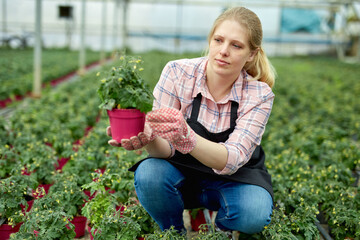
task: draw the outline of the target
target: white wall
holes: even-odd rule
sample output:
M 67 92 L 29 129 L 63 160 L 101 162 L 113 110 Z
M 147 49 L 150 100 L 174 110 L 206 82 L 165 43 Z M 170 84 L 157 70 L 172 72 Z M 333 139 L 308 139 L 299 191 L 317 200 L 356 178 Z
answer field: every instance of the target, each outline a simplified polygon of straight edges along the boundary
M 128 29 L 130 33 L 135 33 L 140 34 L 149 33 L 162 36 L 169 35 L 174 35 L 178 31 L 187 36 L 202 36 L 203 40 L 184 40 L 177 43 L 174 39 L 168 38 L 150 38 L 130 37 L 128 42 L 131 48 L 136 51 L 145 51 L 151 49 L 157 49 L 171 51 L 203 51 L 207 44 L 205 39 L 210 28 L 214 20 L 223 10 L 224 6 L 213 5 L 209 6 L 191 5 L 182 5 L 179 10 L 178 6 L 174 4 L 159 4 L 131 3 L 128 9 Z M 74 20 L 70 22 L 71 36 L 71 48 L 76 49 L 79 47 L 80 39 L 81 1 L 57 0 L 42 0 L 43 17 L 43 42 L 46 47 L 64 47 L 68 40 L 66 33 L 66 20 L 58 18 L 58 5 L 71 5 L 74 9 Z M 20 35 L 26 32 L 34 32 L 35 10 L 35 0 L 0 0 L 2 3 L 6 2 L 6 12 L 7 34 Z M 101 49 L 102 19 L 102 9 L 103 3 L 100 1 L 86 1 L 86 47 L 97 50 Z M 264 39 L 278 37 L 279 33 L 281 9 L 277 7 L 270 7 L 246 6 L 255 12 L 263 23 Z M 108 1 L 106 5 L 107 12 L 106 20 L 107 24 L 106 29 L 106 50 L 113 49 L 114 41 L 113 34 L 114 16 L 115 6 L 113 1 Z M 281 45 L 272 43 L 265 43 L 264 46 L 270 55 L 274 55 L 283 54 L 283 49 L 290 53 L 299 47 L 302 52 L 315 51 L 322 48 L 300 45 L 296 48 L 292 47 L 284 48 L 284 44 Z M 120 3 L 117 20 L 119 25 L 115 44 L 119 49 L 122 45 L 121 33 L 122 23 L 122 7 Z M 31 45 L 32 39 L 28 38 Z M 0 9 L 1 14 L 4 9 Z M 180 10 L 181 18 L 178 14 Z M 0 23 L 0 27 L 4 26 Z M 0 36 L 4 36 L 4 32 Z

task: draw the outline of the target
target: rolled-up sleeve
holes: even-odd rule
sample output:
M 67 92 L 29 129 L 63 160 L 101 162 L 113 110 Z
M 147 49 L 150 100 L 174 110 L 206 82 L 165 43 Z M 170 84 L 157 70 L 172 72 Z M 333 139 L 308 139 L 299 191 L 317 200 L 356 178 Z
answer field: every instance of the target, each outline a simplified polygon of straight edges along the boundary
M 226 142 L 221 144 L 225 146 L 228 152 L 227 164 L 223 170 L 219 170 L 213 169 L 215 173 L 222 175 L 231 175 L 248 162 L 256 146 L 260 145 L 263 134 L 270 115 L 274 99 L 274 95 L 269 87 L 264 87 L 261 95 L 256 96 L 249 94 L 244 94 L 240 109 L 240 113 L 236 123 L 235 129 Z

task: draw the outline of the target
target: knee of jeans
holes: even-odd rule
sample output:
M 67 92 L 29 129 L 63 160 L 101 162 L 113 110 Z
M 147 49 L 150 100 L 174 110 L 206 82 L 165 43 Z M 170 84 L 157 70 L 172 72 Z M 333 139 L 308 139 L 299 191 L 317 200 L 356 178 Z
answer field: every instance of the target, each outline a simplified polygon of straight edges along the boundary
M 161 164 L 157 159 L 146 159 L 145 161 L 141 162 L 141 163 L 136 170 L 134 176 L 134 180 L 135 186 L 141 186 L 148 185 L 145 187 L 153 186 L 155 183 L 155 181 L 159 181 L 163 178 L 155 177 L 159 168 Z M 156 163 L 158 162 L 159 164 Z
M 136 189 L 153 193 L 160 190 L 164 188 L 167 184 L 172 185 L 176 178 L 176 174 L 172 170 L 173 166 L 168 162 L 161 159 L 151 158 L 144 161 L 140 164 L 135 172 L 134 178 L 134 182 Z
M 252 207 L 242 208 L 242 209 L 221 219 L 216 223 L 218 227 L 226 230 L 234 230 L 239 231 L 243 233 L 249 234 L 253 234 L 261 232 L 265 226 L 269 224 L 271 220 L 271 215 L 272 209 L 264 208 L 254 206 Z
M 263 231 L 264 227 L 268 225 L 270 223 L 271 219 L 271 215 L 269 214 L 264 214 L 260 215 L 256 214 L 252 217 L 253 218 L 247 219 L 242 232 L 248 234 L 254 234 Z

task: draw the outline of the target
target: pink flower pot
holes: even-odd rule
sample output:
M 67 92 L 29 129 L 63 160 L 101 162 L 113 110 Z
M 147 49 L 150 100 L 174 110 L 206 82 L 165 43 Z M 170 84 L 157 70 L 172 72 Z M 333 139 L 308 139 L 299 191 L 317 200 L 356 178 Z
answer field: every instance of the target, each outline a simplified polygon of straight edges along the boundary
M 90 240 L 93 240 L 94 238 L 94 237 L 91 231 L 91 228 L 88 224 L 87 226 L 87 230 L 90 236 Z M 96 234 L 97 230 L 96 231 L 95 229 L 94 234 Z
M 32 172 L 29 172 L 27 168 L 25 166 L 23 170 L 21 170 L 21 174 L 24 175 L 29 175 L 27 176 L 31 175 Z
M 36 191 L 36 189 L 33 189 L 32 192 L 34 198 L 36 199 L 41 198 L 48 193 L 49 189 L 53 184 L 39 184 L 38 188 L 44 188 L 45 192 L 45 194 L 42 194 L 42 193 L 40 190 L 38 194 Z
M 145 114 L 136 109 L 114 109 L 107 112 L 109 117 L 112 135 L 113 139 L 119 142 L 123 139 L 129 139 L 133 136 L 137 136 L 140 131 L 141 133 L 144 129 L 145 119 Z
M 109 192 L 111 194 L 115 194 L 113 193 L 117 192 L 109 187 L 105 187 L 105 190 Z
M 0 239 L 3 240 L 7 240 L 9 239 L 11 234 L 14 233 L 18 232 L 20 227 L 23 224 L 21 223 L 18 224 L 14 227 L 11 226 L 7 224 L 4 224 L 0 225 Z
M 199 231 L 200 229 L 200 225 L 205 224 L 206 224 L 205 216 L 204 215 L 203 210 L 198 210 L 195 220 L 191 215 L 191 210 L 189 211 L 190 215 L 191 226 L 193 231 Z M 212 211 L 210 211 L 210 216 L 212 216 Z
M 124 216 L 123 215 L 125 211 L 125 206 L 123 205 L 120 205 L 116 206 L 116 211 L 120 211 L 120 216 Z
M 85 128 L 85 134 L 84 134 L 86 137 L 93 128 L 93 126 L 89 126 Z
M 56 79 L 51 80 L 50 84 L 51 86 L 55 86 L 62 82 L 67 80 L 74 76 L 76 73 L 74 72 L 72 72 L 64 76 L 60 77 Z
M 18 101 L 22 100 L 24 97 L 25 96 L 19 95 L 15 95 L 15 100 Z
M 29 212 L 31 209 L 33 205 L 34 201 L 35 200 L 31 200 L 26 203 L 28 203 L 28 207 L 26 211 Z
M 4 108 L 12 102 L 11 98 L 6 98 L 8 99 L 0 100 L 0 108 Z
M 58 170 L 62 170 L 62 169 L 65 165 L 70 159 L 70 157 L 66 158 L 62 157 L 57 160 L 57 164 L 55 164 L 55 169 Z
M 76 235 L 75 237 L 77 238 L 81 237 L 85 235 L 85 231 L 87 218 L 83 216 L 75 216 L 71 222 L 75 227 L 75 231 Z
M 21 207 L 23 213 L 28 212 L 30 211 L 34 202 L 34 200 L 29 200 L 31 201 L 27 201 L 28 205 L 28 206 L 25 210 L 25 206 L 23 204 L 19 204 L 21 205 Z
M 89 190 L 84 190 L 83 192 L 89 197 L 88 200 L 89 201 L 95 197 L 96 193 L 95 191 L 91 196 L 91 191 Z

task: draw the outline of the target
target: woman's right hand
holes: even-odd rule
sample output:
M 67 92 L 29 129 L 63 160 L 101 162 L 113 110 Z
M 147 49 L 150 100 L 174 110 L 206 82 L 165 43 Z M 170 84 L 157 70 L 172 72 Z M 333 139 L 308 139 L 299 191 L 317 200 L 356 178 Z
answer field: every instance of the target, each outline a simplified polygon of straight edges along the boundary
M 117 140 L 112 139 L 108 141 L 109 145 L 116 147 L 122 147 L 126 149 L 127 150 L 135 150 L 140 149 L 147 145 L 150 141 L 152 141 L 156 138 L 152 133 L 152 131 L 150 127 L 146 124 L 145 123 L 144 131 L 139 133 L 137 136 L 134 136 L 129 139 L 121 139 L 121 140 L 120 144 Z M 111 128 L 109 125 L 106 130 L 107 135 L 111 137 Z
M 115 147 L 121 147 L 121 143 L 120 143 L 117 141 L 113 139 L 112 139 L 108 141 L 108 144 Z M 106 134 L 111 137 L 112 136 L 111 131 L 111 126 L 108 126 L 106 129 Z

